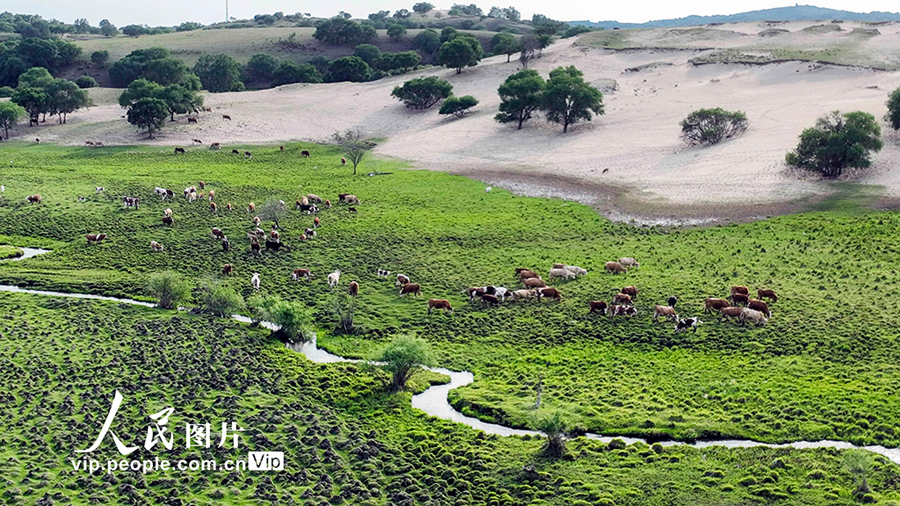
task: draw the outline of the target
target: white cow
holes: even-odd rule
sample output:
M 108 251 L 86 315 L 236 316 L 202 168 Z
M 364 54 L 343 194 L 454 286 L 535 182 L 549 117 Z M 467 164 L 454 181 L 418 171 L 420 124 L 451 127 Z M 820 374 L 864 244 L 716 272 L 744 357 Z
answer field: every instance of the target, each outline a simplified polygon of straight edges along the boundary
M 258 290 L 260 287 L 260 274 L 258 273 L 254 273 L 251 278 L 251 284 L 253 288 L 253 289 Z
M 341 272 L 340 270 L 336 270 L 327 276 L 327 281 L 330 288 L 334 288 L 338 285 Z

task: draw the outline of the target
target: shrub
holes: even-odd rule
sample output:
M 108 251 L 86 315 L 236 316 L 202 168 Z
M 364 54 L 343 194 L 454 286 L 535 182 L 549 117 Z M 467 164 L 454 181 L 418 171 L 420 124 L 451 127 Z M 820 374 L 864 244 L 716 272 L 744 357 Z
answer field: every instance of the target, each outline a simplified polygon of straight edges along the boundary
M 179 303 L 185 301 L 189 297 L 191 288 L 184 280 L 172 271 L 168 271 L 153 274 L 150 278 L 148 285 L 148 289 L 153 296 L 158 299 L 157 305 L 162 308 L 167 309 L 176 309 Z
M 884 119 L 885 119 L 894 130 L 900 130 L 900 87 L 899 87 L 889 94 L 888 100 L 886 103 L 887 109 L 887 113 Z
M 268 80 L 272 79 L 273 74 L 279 65 L 278 59 L 271 55 L 263 53 L 259 53 L 252 56 L 246 65 L 245 69 L 247 75 L 253 78 Z
M 478 104 L 478 100 L 468 94 L 467 96 L 458 97 L 452 96 L 446 99 L 439 110 L 439 114 L 444 115 L 452 114 L 459 118 L 461 118 L 467 114 L 471 108 Z
M 333 82 L 349 81 L 356 82 L 361 82 L 367 80 L 370 72 L 370 67 L 361 58 L 354 56 L 346 56 L 334 60 L 330 62 L 328 70 L 328 81 Z
M 401 86 L 395 87 L 391 95 L 404 103 L 408 107 L 412 107 L 416 109 L 425 109 L 429 108 L 441 100 L 450 96 L 452 90 L 452 86 L 448 81 L 432 76 L 427 77 L 416 78 L 406 82 Z
M 407 381 L 423 366 L 431 365 L 432 357 L 428 343 L 423 339 L 407 335 L 401 335 L 388 345 L 377 360 L 384 363 L 383 367 L 392 374 L 392 386 L 395 391 L 405 388 Z
M 381 50 L 378 47 L 371 44 L 360 44 L 354 49 L 354 53 L 353 55 L 365 61 L 369 66 L 374 67 L 382 54 Z
M 311 58 L 307 63 L 311 65 L 316 68 L 317 72 L 321 75 L 323 75 L 327 73 L 330 62 L 329 58 L 323 55 L 318 55 Z
M 302 338 L 304 334 L 310 330 L 311 318 L 311 311 L 300 301 L 285 301 L 277 297 L 266 297 L 254 295 L 246 302 L 254 320 L 265 320 L 279 326 L 278 330 L 272 333 L 280 335 L 283 340 L 292 341 L 298 336 Z
M 713 109 L 702 109 L 692 112 L 680 123 L 682 130 L 682 138 L 688 143 L 693 145 L 702 144 L 716 144 L 724 140 L 740 134 L 746 131 L 748 122 L 745 113 L 738 111 L 729 111 L 719 108 Z
M 399 24 L 393 24 L 387 28 L 387 35 L 393 40 L 398 41 L 405 37 L 407 32 L 406 28 Z
M 78 87 L 83 89 L 86 88 L 91 88 L 99 86 L 95 79 L 90 76 L 82 75 L 75 79 L 75 83 Z
M 291 61 L 283 61 L 272 74 L 272 86 L 279 86 L 287 84 L 300 83 L 320 83 L 322 79 L 316 68 L 309 64 L 297 64 Z
M 222 317 L 228 317 L 243 310 L 245 306 L 243 298 L 233 289 L 225 286 L 214 280 L 209 280 L 202 286 L 203 296 L 203 308 L 207 311 L 215 315 Z
M 92 63 L 100 67 L 106 66 L 110 56 L 108 50 L 100 50 L 98 51 L 94 51 L 91 55 L 91 59 Z
M 375 29 L 371 24 L 362 24 L 340 17 L 334 17 L 319 24 L 317 27 L 313 37 L 321 41 L 332 44 L 358 44 L 367 42 L 378 36 Z
M 326 311 L 334 322 L 340 332 L 348 335 L 354 333 L 354 316 L 356 305 L 356 299 L 348 294 L 343 292 L 336 292 L 330 296 L 326 303 Z
M 870 153 L 879 151 L 883 145 L 880 138 L 881 130 L 874 117 L 870 114 L 859 111 L 842 114 L 837 110 L 830 114 L 819 118 L 815 126 L 804 130 L 801 135 L 799 144 L 794 151 L 787 153 L 785 161 L 790 166 L 817 171 L 827 177 L 839 177 L 845 168 L 868 168 L 871 164 Z
M 534 428 L 539 431 L 544 433 L 547 438 L 547 443 L 544 449 L 545 453 L 549 456 L 557 458 L 562 457 L 566 452 L 565 441 L 569 434 L 570 428 L 568 422 L 560 411 L 557 410 L 539 417 L 534 423 Z
M 15 91 L 13 87 L 7 86 L 4 86 L 0 87 L 0 98 L 4 98 L 11 97 Z
M 427 29 L 420 32 L 413 38 L 412 47 L 430 55 L 435 53 L 440 49 L 441 43 L 440 37 L 436 31 L 432 29 Z

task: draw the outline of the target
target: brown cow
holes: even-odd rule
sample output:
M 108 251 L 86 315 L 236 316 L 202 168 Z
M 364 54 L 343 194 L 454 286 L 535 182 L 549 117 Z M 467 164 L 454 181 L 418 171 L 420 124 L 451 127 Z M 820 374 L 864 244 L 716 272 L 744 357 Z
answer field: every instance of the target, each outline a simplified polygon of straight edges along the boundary
M 174 221 L 173 217 L 169 216 L 163 216 L 162 219 L 163 224 L 171 226 L 174 222 Z
M 280 151 L 284 152 L 282 151 L 284 151 L 284 146 L 282 146 L 284 145 L 280 146 Z
M 731 289 L 731 293 L 732 295 L 736 293 L 747 295 L 749 295 L 749 291 L 748 287 L 744 286 L 732 286 Z
M 358 212 L 356 208 L 351 206 L 352 207 L 348 207 L 348 211 L 351 213 L 356 213 Z
M 762 312 L 764 314 L 769 318 L 771 318 L 771 312 L 766 302 L 761 300 L 753 299 L 749 299 L 747 307 L 750 309 Z
M 663 316 L 665 318 L 678 322 L 678 317 L 674 309 L 670 306 L 656 305 L 654 310 L 653 321 L 658 322 L 660 316 Z
M 229 202 L 226 206 L 226 209 L 229 211 L 231 211 L 233 208 L 232 204 L 230 203 Z
M 353 297 L 357 297 L 359 292 L 359 286 L 358 282 L 354 281 L 352 281 L 349 285 L 348 291 L 349 295 Z
M 232 274 L 233 270 L 233 268 L 232 264 L 225 264 L 222 270 L 222 274 L 227 276 Z
M 720 309 L 720 322 L 725 321 L 730 318 L 733 319 L 739 319 L 743 308 L 730 306 Z
M 739 293 L 732 293 L 730 297 L 732 303 L 736 305 L 738 304 L 742 304 L 746 305 L 750 300 L 748 295 Z
M 632 297 L 624 293 L 617 293 L 613 299 L 613 305 L 632 305 Z
M 87 244 L 95 243 L 99 244 L 108 236 L 103 233 L 98 234 L 88 234 L 85 236 L 87 240 Z
M 550 298 L 561 302 L 561 294 L 556 288 L 550 287 L 542 287 L 537 290 L 539 302 L 543 298 Z
M 758 289 L 758 299 L 761 300 L 764 298 L 769 298 L 773 302 L 777 302 L 777 296 L 773 290 L 769 289 Z
M 343 156 L 341 159 L 342 166 L 343 165 L 345 166 L 347 162 L 346 161 L 346 160 Z
M 449 301 L 444 299 L 429 299 L 428 304 L 428 314 L 432 314 L 434 309 L 440 309 L 446 312 L 452 313 L 453 309 Z
M 729 308 L 730 304 L 727 300 L 718 298 L 707 298 L 705 301 L 705 307 L 704 312 L 708 313 L 714 311 L 718 311 L 728 306 Z
M 198 123 L 198 122 L 197 118 L 192 117 L 188 117 L 187 119 L 188 123 Z
M 298 269 L 293 269 L 292 276 L 292 280 L 297 281 L 302 277 L 309 281 L 311 274 L 310 269 Z
M 540 278 L 534 271 L 528 269 L 522 268 L 515 268 L 516 274 L 521 279 L 519 280 L 523 280 L 531 278 Z
M 421 295 L 421 288 L 419 284 L 411 283 L 407 283 L 400 288 L 399 296 L 410 294 L 414 297 Z
M 606 262 L 605 267 L 606 271 L 615 274 L 622 273 L 626 273 L 627 269 L 618 262 Z
M 601 315 L 605 314 L 608 308 L 606 301 L 590 301 L 590 309 L 589 313 L 599 312 Z
M 402 286 L 406 284 L 410 283 L 410 278 L 407 276 L 402 274 L 398 274 L 396 280 L 395 286 Z
M 251 201 L 248 205 L 248 212 L 251 212 L 255 211 L 255 204 L 252 202 Z
M 210 234 L 219 239 L 223 239 L 225 236 L 224 232 L 220 229 L 216 227 L 213 227 Z
M 529 278 L 523 280 L 524 288 L 539 288 L 547 286 L 545 282 L 539 277 Z
M 635 299 L 637 294 L 638 290 L 635 286 L 626 286 L 621 289 L 621 293 L 628 295 L 633 299 Z
M 486 304 L 495 306 L 500 304 L 500 300 L 497 296 L 490 294 L 485 293 L 481 295 L 481 299 L 482 303 L 486 303 Z
M 330 208 L 331 206 L 331 201 L 326 199 L 325 204 L 326 209 Z
M 251 251 L 261 255 L 261 248 L 259 243 L 257 242 L 252 242 L 251 245 Z
M 314 220 L 314 228 L 318 228 L 320 225 L 320 219 L 317 217 L 315 217 Z
M 35 194 L 33 195 L 29 195 L 26 200 L 30 203 L 41 203 L 42 201 L 42 196 L 39 194 Z
M 210 205 L 210 211 L 214 213 L 218 212 L 217 211 L 217 205 L 215 202 L 211 202 Z

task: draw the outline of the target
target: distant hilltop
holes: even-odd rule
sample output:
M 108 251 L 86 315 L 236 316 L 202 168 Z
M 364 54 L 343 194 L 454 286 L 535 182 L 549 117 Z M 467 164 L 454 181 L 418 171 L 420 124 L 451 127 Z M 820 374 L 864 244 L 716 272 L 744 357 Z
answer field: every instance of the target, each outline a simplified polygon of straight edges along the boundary
M 713 23 L 753 22 L 762 21 L 798 21 L 834 19 L 848 21 L 864 21 L 869 22 L 892 21 L 900 21 L 900 13 L 874 11 L 867 13 L 862 13 L 824 8 L 808 5 L 795 5 L 795 6 L 758 10 L 728 15 L 721 15 L 703 16 L 693 15 L 681 18 L 649 21 L 645 23 L 622 23 L 615 21 L 569 21 L 569 25 L 580 25 L 595 28 L 659 28 L 702 25 Z

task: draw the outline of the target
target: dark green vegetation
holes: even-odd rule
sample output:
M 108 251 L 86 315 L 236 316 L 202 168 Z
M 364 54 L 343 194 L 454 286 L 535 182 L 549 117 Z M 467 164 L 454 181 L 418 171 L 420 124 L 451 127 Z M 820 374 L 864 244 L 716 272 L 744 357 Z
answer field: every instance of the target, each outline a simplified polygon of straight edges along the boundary
M 729 111 L 719 108 L 713 109 L 702 109 L 691 112 L 681 123 L 682 137 L 688 144 L 716 144 L 724 140 L 743 133 L 746 129 L 748 124 L 746 114 L 740 111 Z
M 590 121 L 593 114 L 602 115 L 604 110 L 602 93 L 584 80 L 583 73 L 573 66 L 560 67 L 550 72 L 547 82 L 535 71 L 526 69 L 509 76 L 498 89 L 501 100 L 498 113 L 494 118 L 501 123 L 517 123 L 518 129 L 522 128 L 523 123 L 533 117 L 537 111 L 542 111 L 548 120 L 562 125 L 564 134 L 569 126 L 581 121 Z
M 862 475 L 880 505 L 898 499 L 898 467 L 866 452 L 847 463 L 846 452 L 824 450 L 664 448 L 576 439 L 568 442 L 566 460 L 540 457 L 544 439 L 489 437 L 460 425 L 427 417 L 410 408 L 408 393 L 389 393 L 379 373 L 350 364 L 315 365 L 283 347 L 266 332 L 223 320 L 113 304 L 8 294 L 1 298 L 0 383 L 5 399 L 0 409 L 0 428 L 4 433 L 2 493 L 7 504 L 61 503 L 158 504 L 180 500 L 197 504 L 330 504 L 621 505 L 753 504 L 768 501 L 796 504 L 854 504 L 855 479 Z M 174 451 L 140 449 L 135 455 L 142 457 L 212 459 L 245 458 L 247 451 L 285 451 L 285 471 L 278 473 L 179 472 L 147 474 L 119 472 L 112 476 L 73 471 L 69 460 L 94 440 L 117 388 L 125 398 L 112 427 L 127 444 L 141 444 L 149 421 L 146 415 L 173 406 L 169 424 L 182 429 L 185 422 L 211 422 L 215 438 L 223 421 L 236 421 L 242 429 L 239 449 L 184 449 L 183 432 L 176 435 Z M 109 438 L 93 455 L 102 458 L 119 458 Z M 413 377 L 415 391 L 425 388 L 428 376 Z
M 453 115 L 458 118 L 462 118 L 470 112 L 470 109 L 478 104 L 478 100 L 470 95 L 460 96 L 462 97 L 450 96 L 442 105 L 438 114 L 445 115 Z
M 795 150 L 787 153 L 785 160 L 788 165 L 818 172 L 827 177 L 839 177 L 846 168 L 868 168 L 871 163 L 870 153 L 879 151 L 883 145 L 881 138 L 881 128 L 873 115 L 859 111 L 841 114 L 838 110 L 819 118 L 814 127 L 805 129 L 800 136 L 800 142 Z
M 428 109 L 440 101 L 449 97 L 452 93 L 452 85 L 447 80 L 432 76 L 415 78 L 405 82 L 402 86 L 397 86 L 392 90 L 391 95 L 401 101 L 408 107 L 412 107 L 415 109 Z
M 887 112 L 884 118 L 894 130 L 900 130 L 900 87 L 891 92 L 886 103 L 887 108 Z
M 5 259 L 13 258 L 21 256 L 24 253 L 21 249 L 10 246 L 4 245 L 0 245 L 0 260 Z
M 214 276 L 245 297 L 251 295 L 250 274 L 261 272 L 264 293 L 313 306 L 319 326 L 328 329 L 326 274 L 340 268 L 344 284 L 355 278 L 362 285 L 354 317 L 355 336 L 322 336 L 319 342 L 341 355 L 375 357 L 391 336 L 414 329 L 429 341 L 441 366 L 474 371 L 476 382 L 450 395 L 457 407 L 486 419 L 522 426 L 531 423 L 537 379 L 543 374 L 543 405 L 566 412 L 573 424 L 597 432 L 684 438 L 722 435 L 772 441 L 827 438 L 895 446 L 900 442 L 900 408 L 895 394 L 900 354 L 896 345 L 897 237 L 900 220 L 892 213 L 864 213 L 854 209 L 784 217 L 747 225 L 665 233 L 611 224 L 586 207 L 560 201 L 519 198 L 502 191 L 484 193 L 482 184 L 446 174 L 397 170 L 396 164 L 366 160 L 360 172 L 392 172 L 378 177 L 354 177 L 337 152 L 322 146 L 290 146 L 284 151 L 254 147 L 252 161 L 202 149 L 177 157 L 166 150 L 96 149 L 3 146 L 0 153 L 15 162 L 5 170 L 6 195 L 0 203 L 0 234 L 22 238 L 3 242 L 22 246 L 47 244 L 55 252 L 20 263 L 0 265 L 0 281 L 72 291 L 145 297 L 149 275 L 169 269 L 196 280 Z M 774 289 L 779 295 L 770 324 L 757 330 L 719 323 L 707 315 L 697 333 L 674 335 L 671 323 L 652 324 L 649 313 L 670 294 L 678 295 L 681 316 L 699 315 L 704 297 L 726 295 L 733 284 Z M 339 204 L 318 214 L 323 223 L 316 238 L 301 244 L 296 239 L 313 222 L 310 216 L 290 209 L 280 226 L 289 251 L 252 254 L 243 234 L 252 227 L 246 205 L 276 199 L 292 202 L 308 192 L 336 201 L 337 193 L 355 193 L 363 201 L 355 215 Z M 490 283 L 516 287 L 513 267 L 529 267 L 544 273 L 554 261 L 585 267 L 590 275 L 557 285 L 563 293 L 563 303 L 512 303 L 489 309 L 463 301 L 463 288 Z M 423 286 L 425 298 L 448 298 L 456 309 L 452 315 L 427 314 L 424 300 L 399 299 L 392 281 L 375 277 L 378 267 L 406 273 Z M 614 320 L 587 314 L 588 300 L 609 300 L 613 291 L 629 283 L 638 286 L 638 318 Z M 217 193 L 220 212 L 214 216 L 204 202 L 158 201 L 152 187 L 165 186 L 177 191 L 202 179 Z M 601 273 L 605 262 L 622 256 L 636 256 L 642 267 L 619 277 Z M 220 227 L 231 238 L 232 250 L 226 253 L 208 231 Z M 140 210 L 123 210 L 118 194 L 140 195 Z M 312 268 L 313 281 L 291 282 L 290 271 L 296 268 Z M 110 236 L 103 244 L 87 247 L 83 234 L 104 232 Z M 176 221 L 171 228 L 161 224 L 162 210 L 172 207 Z M 41 205 L 27 205 L 24 197 L 37 192 L 45 198 Z M 233 263 L 236 273 L 227 279 L 219 275 L 223 264 Z M 165 245 L 165 252 L 150 252 L 151 239 Z M 312 158 L 299 158 L 299 149 L 311 149 Z M 93 186 L 102 185 L 108 190 L 95 197 Z M 89 196 L 86 203 L 75 202 L 78 194 Z

